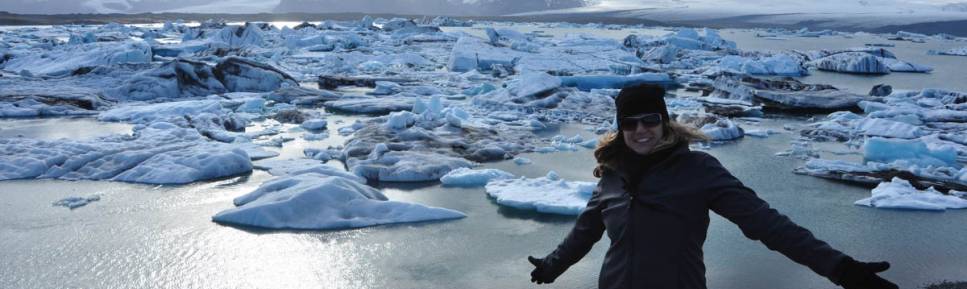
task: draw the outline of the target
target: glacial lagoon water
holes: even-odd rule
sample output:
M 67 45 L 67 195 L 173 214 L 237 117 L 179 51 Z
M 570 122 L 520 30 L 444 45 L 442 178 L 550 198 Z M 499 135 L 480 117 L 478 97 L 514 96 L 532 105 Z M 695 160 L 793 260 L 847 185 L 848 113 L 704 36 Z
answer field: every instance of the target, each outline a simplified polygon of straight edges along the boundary
M 573 217 L 545 215 L 498 206 L 481 188 L 451 188 L 432 183 L 376 185 L 391 199 L 463 211 L 468 217 L 453 221 L 395 225 L 338 231 L 272 231 L 224 226 L 211 222 L 211 215 L 231 207 L 233 198 L 253 190 L 272 176 L 258 170 L 250 175 L 180 186 L 155 186 L 109 182 L 38 180 L 0 181 L 0 288 L 595 288 L 607 238 L 553 284 L 540 286 L 529 283 L 527 255 L 541 256 L 553 250 L 573 224 Z M 747 138 L 707 149 L 748 186 L 778 209 L 831 245 L 861 260 L 887 260 L 894 266 L 882 275 L 908 289 L 941 280 L 967 280 L 967 235 L 962 228 L 967 221 L 967 211 L 928 212 L 883 210 L 854 206 L 853 201 L 870 196 L 867 188 L 791 173 L 803 161 L 793 158 L 778 157 L 773 154 L 788 148 L 795 135 L 782 129 L 784 124 L 803 124 L 806 117 L 770 116 L 759 124 L 741 123 L 745 128 L 769 128 L 782 133 L 765 138 Z M 727 289 L 786 288 L 836 288 L 833 284 L 758 243 L 746 239 L 735 225 L 713 214 L 705 251 L 709 288 Z M 815 72 L 803 81 L 829 84 L 863 94 L 874 84 L 887 83 L 901 89 L 938 87 L 967 92 L 962 68 L 967 66 L 967 57 L 925 55 L 928 48 L 964 46 L 960 43 L 933 42 L 926 44 L 894 42 L 898 47 L 890 49 L 901 59 L 935 67 L 933 74 L 893 74 L 874 78 Z M 88 138 L 111 133 L 129 133 L 131 128 L 81 119 L 0 120 L 0 137 Z M 521 167 L 509 161 L 486 164 L 482 167 L 503 169 L 520 176 L 538 177 L 553 169 L 566 179 L 592 181 L 593 160 L 590 149 L 581 151 L 523 155 L 535 163 Z M 844 48 L 886 41 L 870 36 L 766 40 L 741 30 L 724 30 L 722 36 L 737 42 L 742 49 L 793 49 Z M 301 157 L 302 148 L 340 144 L 346 140 L 334 130 L 352 123 L 356 116 L 330 116 L 330 138 L 318 142 L 297 138 L 280 149 L 281 157 Z M 66 196 L 86 196 L 98 194 L 101 200 L 73 210 L 50 204 Z M 594 137 L 584 126 L 567 125 L 545 133 Z M 631 31 L 575 30 L 623 37 Z M 816 144 L 833 152 L 848 150 L 840 144 Z M 552 34 L 573 32 L 534 27 Z M 835 158 L 858 158 L 856 154 L 844 154 Z

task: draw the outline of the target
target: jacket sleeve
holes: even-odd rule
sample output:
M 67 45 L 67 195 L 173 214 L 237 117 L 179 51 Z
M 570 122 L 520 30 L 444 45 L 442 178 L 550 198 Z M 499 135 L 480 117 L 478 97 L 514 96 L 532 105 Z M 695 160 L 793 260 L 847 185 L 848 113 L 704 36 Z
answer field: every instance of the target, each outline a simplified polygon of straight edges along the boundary
M 709 206 L 713 211 L 734 223 L 740 228 L 745 236 L 751 239 L 761 241 L 771 250 L 780 252 L 791 260 L 808 267 L 815 272 L 828 278 L 836 284 L 839 277 L 834 274 L 836 267 L 846 256 L 826 243 L 814 237 L 810 231 L 792 222 L 789 218 L 772 208 L 753 191 L 745 186 L 722 166 L 714 157 L 708 156 L 704 161 L 709 183 Z
M 595 190 L 586 207 L 580 214 L 572 230 L 553 252 L 546 257 L 544 261 L 556 278 L 572 265 L 576 263 L 586 255 L 592 248 L 595 243 L 600 240 L 605 229 L 602 219 L 601 211 L 600 186 Z

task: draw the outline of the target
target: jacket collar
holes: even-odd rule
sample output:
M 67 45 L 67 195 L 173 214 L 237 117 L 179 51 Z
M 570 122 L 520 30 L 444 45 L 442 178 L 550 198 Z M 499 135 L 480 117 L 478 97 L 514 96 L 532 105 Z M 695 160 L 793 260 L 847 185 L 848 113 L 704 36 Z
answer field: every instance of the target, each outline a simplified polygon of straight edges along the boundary
M 634 184 L 641 175 L 672 160 L 689 151 L 687 142 L 683 142 L 665 148 L 661 150 L 646 155 L 642 155 L 629 151 L 628 156 L 620 158 L 615 163 L 604 166 L 619 176 L 627 184 Z

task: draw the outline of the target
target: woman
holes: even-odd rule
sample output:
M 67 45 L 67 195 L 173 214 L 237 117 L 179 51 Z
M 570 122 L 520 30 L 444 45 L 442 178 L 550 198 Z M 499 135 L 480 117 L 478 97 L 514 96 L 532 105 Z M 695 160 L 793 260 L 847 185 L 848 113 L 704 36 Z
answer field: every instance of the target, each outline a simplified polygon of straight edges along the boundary
M 707 139 L 701 133 L 671 121 L 663 98 L 665 91 L 659 86 L 645 85 L 623 89 L 615 99 L 619 132 L 605 137 L 594 153 L 598 165 L 594 173 L 600 180 L 584 211 L 580 214 L 573 229 L 556 250 L 542 259 L 527 257 L 536 268 L 531 273 L 533 283 L 549 283 L 584 256 L 606 231 L 611 241 L 599 277 L 599 288 L 706 288 L 702 247 L 706 237 L 709 221 L 708 210 L 713 211 L 738 225 L 747 238 L 763 242 L 770 249 L 779 252 L 845 288 L 898 288 L 875 274 L 890 267 L 887 262 L 871 263 L 859 262 L 834 249 L 772 208 L 732 175 L 712 155 L 688 150 L 688 142 Z

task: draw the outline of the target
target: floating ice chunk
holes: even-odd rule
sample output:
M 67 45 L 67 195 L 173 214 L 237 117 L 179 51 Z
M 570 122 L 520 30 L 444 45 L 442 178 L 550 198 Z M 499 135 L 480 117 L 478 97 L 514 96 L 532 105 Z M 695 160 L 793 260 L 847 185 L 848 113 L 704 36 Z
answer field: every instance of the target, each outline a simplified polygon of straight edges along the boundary
M 715 122 L 703 125 L 700 129 L 705 135 L 709 136 L 712 140 L 719 141 L 732 140 L 744 137 L 744 130 L 729 119 L 720 119 Z
M 122 86 L 106 90 L 105 94 L 116 99 L 125 100 L 152 100 L 162 98 L 173 98 L 208 95 L 227 92 L 226 88 L 216 77 L 211 66 L 204 63 L 181 59 L 176 59 L 162 65 L 157 68 L 141 72 L 126 80 Z
M 341 150 L 330 148 L 325 149 L 311 148 L 307 148 L 303 150 L 304 155 L 309 158 L 321 161 L 328 161 L 332 159 L 343 159 Z
M 967 47 L 959 47 L 941 51 L 933 50 L 929 50 L 927 54 L 940 55 L 963 56 L 967 56 Z
M 179 150 L 173 150 L 154 155 L 133 167 L 116 176 L 111 180 L 127 182 L 157 184 L 185 184 L 200 180 L 206 180 L 232 176 L 251 171 L 252 169 L 250 158 L 245 151 L 237 148 L 220 150 L 207 146 L 200 145 Z
M 916 64 L 891 58 L 879 58 L 892 72 L 914 72 L 925 73 L 930 72 L 934 69 L 932 67 L 924 65 Z
M 223 43 L 229 47 L 232 48 L 257 47 L 262 45 L 264 41 L 262 33 L 257 24 L 253 23 L 247 23 L 243 26 L 226 26 L 212 36 L 211 41 Z
M 325 129 L 327 126 L 327 121 L 324 119 L 311 119 L 304 121 L 300 126 L 305 129 L 314 131 L 319 130 Z
M 134 105 L 122 106 L 103 112 L 98 115 L 98 120 L 103 121 L 112 121 L 138 123 L 148 123 L 156 121 L 165 120 L 173 117 L 196 116 L 203 113 L 222 114 L 223 112 L 222 107 L 218 101 L 214 100 L 192 100 L 190 101 L 181 101 L 161 103 L 145 105 Z
M 925 190 L 919 190 L 912 186 L 908 181 L 895 177 L 889 182 L 883 182 L 871 191 L 872 196 L 855 202 L 856 205 L 887 209 L 900 209 L 941 211 L 948 209 L 962 209 L 967 208 L 967 199 L 953 195 L 944 195 L 931 187 Z M 962 192 L 951 192 L 958 195 L 963 194 Z
M 402 87 L 398 84 L 394 82 L 386 81 L 375 81 L 375 87 L 371 94 L 376 95 L 390 95 L 398 93 L 402 91 Z
M 100 200 L 100 195 L 94 195 L 86 197 L 78 197 L 74 196 L 65 198 L 57 201 L 53 203 L 53 206 L 61 206 L 66 207 L 70 209 L 74 209 L 79 207 L 84 206 L 92 202 Z
M 544 177 L 530 179 L 522 177 L 517 179 L 507 179 L 493 180 L 484 187 L 490 197 L 495 198 L 498 204 L 526 210 L 535 210 L 542 213 L 548 213 L 570 215 L 578 215 L 586 205 L 591 196 L 596 184 L 592 182 L 568 181 L 562 180 L 555 172 L 551 171 Z
M 352 172 L 369 180 L 395 182 L 411 182 L 436 181 L 445 174 L 455 169 L 463 167 L 471 167 L 472 163 L 461 158 L 457 158 L 430 152 L 406 151 L 384 151 L 388 150 L 384 145 L 382 149 L 374 149 L 368 159 L 349 159 L 348 166 Z
M 11 71 L 28 71 L 31 75 L 60 76 L 68 76 L 76 70 L 87 67 L 106 66 L 128 63 L 150 63 L 152 59 L 151 47 L 144 42 L 138 41 L 130 41 L 121 43 L 92 43 L 77 45 L 68 45 L 58 46 L 51 51 L 43 53 L 27 54 L 16 56 L 9 60 L 2 62 L 4 70 Z
M 257 190 L 235 199 L 235 203 L 238 207 L 220 212 L 212 217 L 213 221 L 220 223 L 278 229 L 342 229 L 363 227 L 386 224 L 464 218 L 464 214 L 448 209 L 429 207 L 417 204 L 388 201 L 383 194 L 369 186 L 342 178 L 309 173 L 295 176 L 276 179 L 263 183 Z
M 881 61 L 879 57 L 867 53 L 859 52 L 844 52 L 824 57 L 815 61 L 816 67 L 821 70 L 850 73 L 863 74 L 886 74 L 890 73 L 890 68 Z
M 497 89 L 497 87 L 490 83 L 485 83 L 478 86 L 470 88 L 464 90 L 463 93 L 464 94 L 468 96 L 474 96 L 476 95 L 488 93 Z
M 943 166 L 961 167 L 957 161 L 957 152 L 953 147 L 936 148 L 930 149 L 924 141 L 920 140 L 889 139 L 878 137 L 873 137 L 866 140 L 864 147 L 864 159 L 867 161 L 873 161 L 883 163 L 891 163 L 897 160 L 904 160 L 912 164 L 923 167 L 932 166 L 938 167 Z
M 750 136 L 762 138 L 764 138 L 768 137 L 773 134 L 777 134 L 777 132 L 773 130 L 769 129 L 751 129 L 749 130 L 745 130 L 744 133 L 745 135 Z
M 471 187 L 482 186 L 486 185 L 489 181 L 499 179 L 509 179 L 514 177 L 513 174 L 497 169 L 481 169 L 477 170 L 466 168 L 458 168 L 448 173 L 439 179 L 443 185 Z
M 641 73 L 626 76 L 606 75 L 570 76 L 560 77 L 562 86 L 575 87 L 583 91 L 589 91 L 592 89 L 616 89 L 643 84 L 659 84 L 666 85 L 674 83 L 669 75 L 665 73 Z
M 520 165 L 524 165 L 531 164 L 532 162 L 529 158 L 519 157 L 515 157 L 513 160 L 515 164 Z
M 264 112 L 266 103 L 265 99 L 259 97 L 254 98 L 249 98 L 244 100 L 244 102 L 235 109 L 236 112 L 249 113 L 260 113 Z
M 194 129 L 181 128 L 167 122 L 156 122 L 135 131 L 133 136 L 113 135 L 90 141 L 61 140 L 54 142 L 17 138 L 0 139 L 0 180 L 13 179 L 41 178 L 105 180 L 158 184 L 181 184 L 242 174 L 252 170 L 249 154 L 238 146 L 207 141 Z
M 354 113 L 375 114 L 385 114 L 396 111 L 403 111 L 412 109 L 416 98 L 414 97 L 404 97 L 399 96 L 390 98 L 360 98 L 329 101 L 324 104 L 326 108 Z
M 392 130 L 401 130 L 413 125 L 416 121 L 417 115 L 411 112 L 407 111 L 399 111 L 390 113 L 385 123 L 385 127 Z
M 543 94 L 561 86 L 561 79 L 543 72 L 527 72 L 515 80 L 517 81 L 508 88 L 513 95 L 520 97 L 528 97 Z
M 495 47 L 477 38 L 466 36 L 468 37 L 461 37 L 454 45 L 448 63 L 448 69 L 453 72 L 464 72 L 473 70 L 484 71 L 489 71 L 495 65 L 501 65 L 513 67 L 516 60 L 520 57 L 514 54 L 522 53 L 508 49 Z
M 774 155 L 779 156 L 790 156 L 805 160 L 820 157 L 819 153 L 815 150 L 810 142 L 803 140 L 797 140 L 791 142 L 791 148 L 787 150 L 779 152 Z
M 249 59 L 238 57 L 226 57 L 219 62 L 213 70 L 214 74 L 227 90 L 234 92 L 263 92 L 272 91 L 282 87 L 294 87 L 298 86 L 298 82 L 293 77 L 279 69 L 267 64 L 257 62 Z
M 884 119 L 874 118 L 867 118 L 857 123 L 856 129 L 860 135 L 911 139 L 926 135 L 927 133 L 920 127 L 901 122 Z
M 801 76 L 808 73 L 800 59 L 787 54 L 777 54 L 770 56 L 756 59 L 732 55 L 728 55 L 717 60 L 719 67 L 751 75 L 772 75 Z
M 322 132 L 318 133 L 307 133 L 303 134 L 302 138 L 308 141 L 314 141 L 323 140 L 329 138 L 329 133 L 327 132 Z
M 272 176 L 291 176 L 311 173 L 329 176 L 334 176 L 344 178 L 361 183 L 366 183 L 366 179 L 341 169 L 326 165 L 319 160 L 301 159 L 278 160 L 274 159 L 267 159 L 253 162 L 253 167 L 262 170 L 267 170 Z

